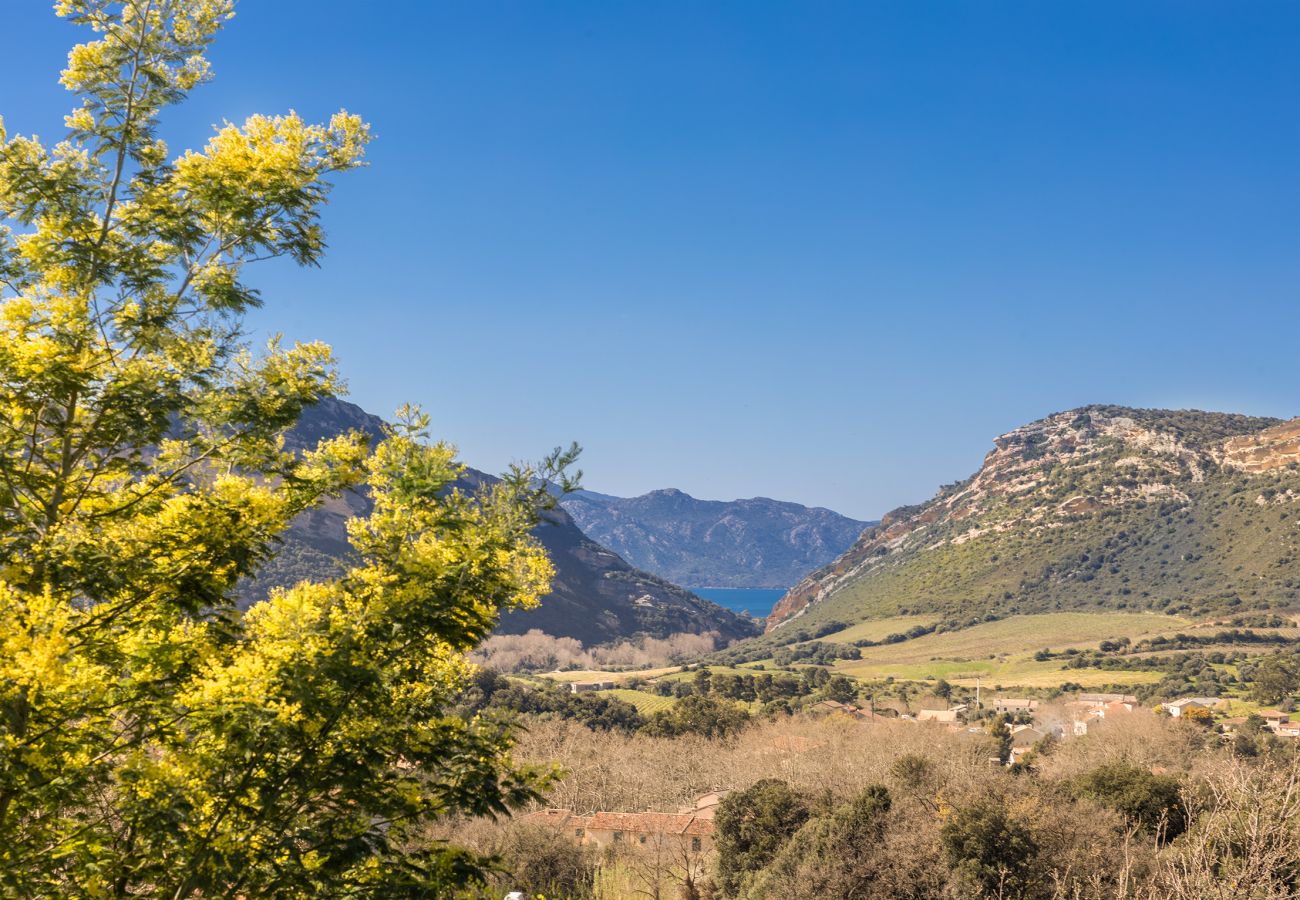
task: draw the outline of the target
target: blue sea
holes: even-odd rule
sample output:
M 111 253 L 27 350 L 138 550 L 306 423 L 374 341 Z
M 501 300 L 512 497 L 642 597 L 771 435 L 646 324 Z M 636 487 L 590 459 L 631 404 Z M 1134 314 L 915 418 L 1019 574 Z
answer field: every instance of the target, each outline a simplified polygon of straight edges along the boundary
M 739 613 L 746 612 L 757 618 L 764 618 L 770 613 L 774 604 L 784 595 L 785 591 L 780 589 L 736 589 L 714 588 L 692 588 L 692 593 Z

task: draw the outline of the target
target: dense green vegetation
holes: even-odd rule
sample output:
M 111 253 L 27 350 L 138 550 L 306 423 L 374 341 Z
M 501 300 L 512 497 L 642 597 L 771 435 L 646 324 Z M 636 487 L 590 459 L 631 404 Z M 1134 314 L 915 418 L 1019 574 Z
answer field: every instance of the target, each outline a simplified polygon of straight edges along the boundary
M 271 340 L 260 349 L 247 346 L 243 315 L 263 302 L 244 267 L 270 258 L 315 265 L 325 250 L 321 213 L 334 176 L 362 165 L 370 129 L 360 118 L 341 111 L 317 126 L 292 113 L 221 125 L 202 149 L 174 155 L 157 137 L 164 113 L 209 77 L 206 50 L 234 11 L 233 0 L 60 0 L 55 12 L 83 29 L 60 80 L 77 98 L 57 145 L 0 130 L 0 700 L 0 895 L 7 898 L 440 897 L 476 878 L 492 861 L 417 834 L 453 814 L 502 815 L 538 797 L 546 773 L 514 764 L 507 724 L 457 716 L 452 708 L 469 672 L 464 660 L 510 608 L 533 606 L 553 571 L 530 531 L 553 503 L 541 480 L 559 480 L 576 450 L 469 491 L 451 491 L 462 472 L 450 447 L 429 440 L 429 416 L 407 407 L 373 445 L 362 434 L 338 434 L 290 450 L 283 438 L 306 409 L 332 398 L 342 386 L 328 346 Z M 366 492 L 371 508 L 349 526 L 347 565 L 270 594 L 245 613 L 236 605 L 236 587 L 270 557 L 291 520 L 354 489 Z
M 765 778 L 731 795 L 722 802 L 715 816 L 719 854 L 719 885 L 724 894 L 735 895 L 756 874 L 773 861 L 777 853 L 806 823 L 810 814 L 808 801 L 784 782 Z
M 1082 774 L 1075 779 L 1070 788 L 1076 797 L 1089 799 L 1123 814 L 1131 823 L 1164 840 L 1171 840 L 1182 834 L 1186 827 L 1186 810 L 1180 795 L 1180 783 L 1176 777 L 1155 774 L 1127 763 L 1112 763 Z
M 467 719 L 484 712 L 524 713 L 543 718 L 551 717 L 577 721 L 592 729 L 633 731 L 643 726 L 646 721 L 636 706 L 602 692 L 572 693 L 567 686 L 547 683 L 528 684 L 501 676 L 488 669 L 480 669 L 474 674 L 471 685 L 461 698 L 460 710 Z
M 1300 577 L 1296 568 L 1296 541 L 1300 533 L 1300 514 L 1292 507 L 1262 507 L 1255 501 L 1269 490 L 1300 490 L 1300 474 L 1289 471 L 1265 477 L 1234 475 L 1187 487 L 1189 503 L 1143 503 L 1104 510 L 1054 532 L 1003 531 L 961 544 L 933 548 L 890 564 L 849 585 L 810 609 L 802 626 L 814 630 L 822 623 L 888 615 L 980 616 L 1100 608 L 1159 611 L 1194 616 L 1249 610 L 1283 609 L 1300 603 Z
M 908 529 L 901 545 L 884 540 L 885 527 L 869 533 L 840 563 L 812 576 L 831 585 L 830 594 L 770 636 L 792 629 L 815 635 L 832 622 L 854 623 L 888 616 L 921 616 L 942 623 L 1016 614 L 1087 609 L 1147 610 L 1198 617 L 1284 609 L 1300 604 L 1300 578 L 1296 567 L 1300 544 L 1300 469 L 1292 465 L 1254 474 L 1223 467 L 1215 454 L 1224 439 L 1260 430 L 1274 420 L 1219 414 L 1092 407 L 1048 419 L 1007 435 L 978 477 L 942 489 L 930 503 L 893 512 L 886 521 Z M 1124 420 L 1152 430 L 1136 437 Z M 855 574 L 840 580 L 833 574 L 853 566 Z
M 573 693 L 567 686 L 544 681 L 527 683 L 482 669 L 474 675 L 472 687 L 461 698 L 460 711 L 467 719 L 481 713 L 524 714 L 540 718 L 574 721 L 594 730 L 638 732 L 667 737 L 690 734 L 708 737 L 723 737 L 735 734 L 749 725 L 751 700 L 769 705 L 781 699 L 813 695 L 831 679 L 823 670 L 808 680 L 786 677 L 778 681 L 771 676 L 740 676 L 714 675 L 703 669 L 693 682 L 662 682 L 655 686 L 661 693 L 655 694 L 629 690 Z M 638 692 L 648 702 L 632 703 L 626 698 Z M 772 707 L 772 711 L 789 711 L 790 707 Z
M 1198 450 L 1212 449 L 1227 439 L 1239 435 L 1253 433 L 1280 422 L 1277 418 L 1249 416 L 1231 413 L 1208 412 L 1197 410 L 1176 410 L 1133 408 L 1098 404 L 1086 408 L 1078 413 L 1095 414 L 1109 418 L 1125 417 L 1146 428 L 1174 435 L 1181 443 Z

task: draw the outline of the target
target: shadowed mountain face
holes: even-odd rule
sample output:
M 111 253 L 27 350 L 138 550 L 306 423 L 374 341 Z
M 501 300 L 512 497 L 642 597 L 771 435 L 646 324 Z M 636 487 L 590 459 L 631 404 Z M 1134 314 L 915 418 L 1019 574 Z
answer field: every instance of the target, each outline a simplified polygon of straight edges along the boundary
M 981 469 L 969 479 L 943 488 L 930 502 L 893 511 L 834 562 L 801 581 L 778 602 L 767 624 L 770 631 L 797 617 L 809 625 L 832 619 L 848 622 L 903 612 L 973 620 L 985 615 L 1095 608 L 1174 611 L 1193 615 L 1300 605 L 1300 419 L 1290 422 L 1228 414 L 1094 406 L 1053 415 L 997 438 Z
M 587 644 L 605 643 L 642 634 L 659 637 L 682 632 L 718 632 L 725 641 L 751 635 L 759 630 L 754 621 L 703 599 L 660 578 L 638 570 L 585 535 L 562 508 L 548 512 L 534 532 L 549 553 L 556 570 L 551 592 L 535 610 L 507 612 L 497 630 L 501 633 L 522 633 L 535 627 L 555 636 L 573 637 Z M 247 603 L 261 598 L 270 587 L 290 585 L 300 580 L 335 576 L 349 552 L 344 524 L 349 517 L 368 514 L 371 504 L 364 492 L 351 492 L 303 515 L 291 527 L 278 554 L 242 592 Z M 350 403 L 331 399 L 306 412 L 297 427 L 286 437 L 289 449 L 313 448 L 320 438 L 358 430 L 376 440 L 382 435 L 383 421 Z M 493 478 L 472 468 L 464 476 L 468 487 Z
M 628 499 L 584 491 L 563 498 L 562 504 L 584 532 L 639 567 L 679 584 L 695 587 L 756 588 L 786 588 L 843 553 L 869 524 L 827 510 L 761 498 L 730 501 L 702 501 L 675 489 L 665 489 Z

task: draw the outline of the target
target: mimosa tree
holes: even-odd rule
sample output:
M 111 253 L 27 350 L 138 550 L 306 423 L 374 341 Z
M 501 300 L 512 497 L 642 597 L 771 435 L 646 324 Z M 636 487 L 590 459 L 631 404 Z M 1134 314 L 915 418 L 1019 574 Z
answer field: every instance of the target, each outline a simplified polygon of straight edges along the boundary
M 253 353 L 240 340 L 240 318 L 261 299 L 241 278 L 245 264 L 274 256 L 315 264 L 325 247 L 318 219 L 332 176 L 359 166 L 370 134 L 362 119 L 344 112 L 317 126 L 290 114 L 221 126 L 202 151 L 172 155 L 157 135 L 160 114 L 209 76 L 203 52 L 233 11 L 233 0 L 60 0 L 57 13 L 95 33 L 73 49 L 61 82 L 80 99 L 57 145 L 0 131 L 0 894 L 13 897 L 424 896 L 473 879 L 477 859 L 413 839 L 430 820 L 451 813 L 500 813 L 534 795 L 538 776 L 511 763 L 509 729 L 445 712 L 468 672 L 462 656 L 490 631 L 503 608 L 534 603 L 549 583 L 550 565 L 529 532 L 543 498 L 530 471 L 520 470 L 472 495 L 459 493 L 453 450 L 426 440 L 427 417 L 409 409 L 384 443 L 369 449 L 360 437 L 334 438 L 303 454 L 286 453 L 281 437 L 305 408 L 339 389 L 328 347 L 275 341 Z M 292 518 L 327 497 L 364 482 L 375 500 L 374 514 L 349 526 L 356 560 L 338 580 L 278 591 L 242 615 L 233 604 L 235 585 L 265 559 Z

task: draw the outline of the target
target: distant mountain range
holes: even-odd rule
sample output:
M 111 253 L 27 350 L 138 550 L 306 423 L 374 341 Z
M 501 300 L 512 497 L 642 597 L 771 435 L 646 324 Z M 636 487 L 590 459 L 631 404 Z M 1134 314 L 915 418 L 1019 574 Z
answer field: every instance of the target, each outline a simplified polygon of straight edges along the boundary
M 664 489 L 628 499 L 583 490 L 563 497 L 562 504 L 584 533 L 637 566 L 675 583 L 694 588 L 788 588 L 814 570 L 830 562 L 847 549 L 870 523 L 852 519 L 829 510 L 762 498 L 727 501 L 699 500 L 677 489 Z
M 769 631 L 795 619 L 812 626 L 831 621 L 849 622 L 903 613 L 968 622 L 988 615 L 1099 608 L 1177 612 L 1192 616 L 1300 607 L 1300 419 L 1290 421 L 1217 413 L 1093 406 L 1056 414 L 1000 436 L 974 476 L 943 488 L 927 503 L 894 510 L 835 561 L 806 577 L 783 597 L 768 620 Z
M 661 637 L 680 632 L 718 632 L 725 641 L 751 635 L 759 630 L 755 621 L 703 599 L 659 577 L 634 568 L 616 554 L 587 537 L 562 508 L 549 512 L 534 532 L 551 556 L 556 572 L 551 591 L 534 610 L 507 612 L 497 630 L 502 633 L 522 633 L 534 627 L 555 636 L 573 637 L 589 645 L 642 635 Z M 290 528 L 278 553 L 242 591 L 246 603 L 262 597 L 273 586 L 289 585 L 305 578 L 322 578 L 336 575 L 350 551 L 344 525 L 349 517 L 368 514 L 371 504 L 364 492 L 351 492 L 301 516 Z M 329 399 L 306 412 L 285 442 L 290 449 L 312 448 L 320 438 L 358 430 L 376 440 L 382 435 L 383 421 L 351 403 Z M 470 487 L 492 477 L 471 468 L 464 479 Z

